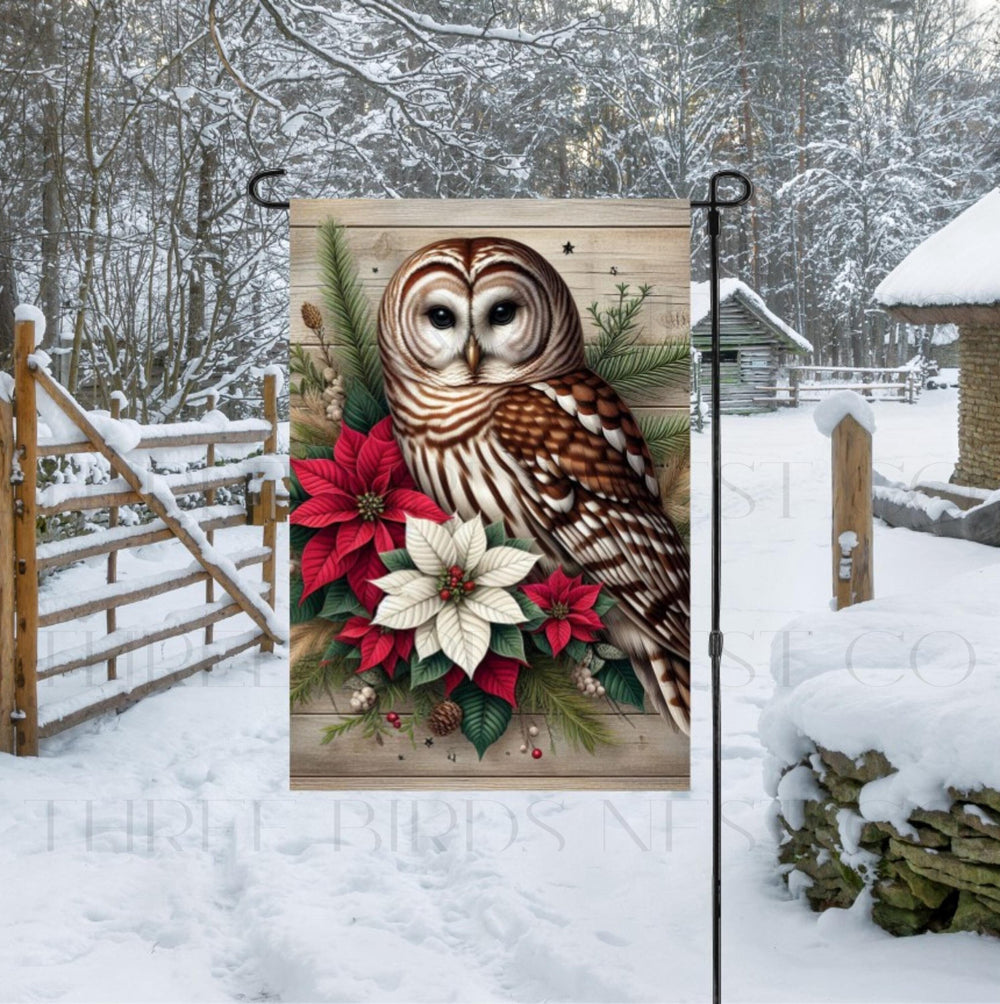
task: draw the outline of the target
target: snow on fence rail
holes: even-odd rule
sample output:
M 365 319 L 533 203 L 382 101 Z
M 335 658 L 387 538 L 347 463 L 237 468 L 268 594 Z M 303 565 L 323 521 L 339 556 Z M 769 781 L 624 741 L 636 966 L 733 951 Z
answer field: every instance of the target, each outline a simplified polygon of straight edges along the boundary
M 206 420 L 151 427 L 120 419 L 121 397 L 114 397 L 110 414 L 86 412 L 48 372 L 46 355 L 36 349 L 35 321 L 22 319 L 15 325 L 15 373 L 0 401 L 0 462 L 13 491 L 0 492 L 0 569 L 11 569 L 13 576 L 0 575 L 0 751 L 36 756 L 39 740 L 107 711 L 124 709 L 143 697 L 256 645 L 266 652 L 286 640 L 286 627 L 274 616 L 276 526 L 287 515 L 286 459 L 278 455 L 277 416 L 278 372 L 264 373 L 263 418 L 231 422 L 217 412 L 211 399 Z M 37 490 L 38 461 L 41 457 L 96 453 L 108 463 L 113 480 L 99 485 L 63 484 Z M 118 608 L 203 582 L 205 602 L 138 630 L 117 627 Z M 194 559 L 189 565 L 119 582 L 116 563 L 120 551 L 172 539 L 184 545 Z M 156 671 L 140 683 L 118 678 L 119 656 L 195 631 L 203 632 L 204 643 L 179 661 L 157 662 Z M 102 555 L 107 558 L 103 584 L 92 589 L 39 599 L 38 573 Z M 36 538 L 37 518 L 73 511 L 107 510 L 107 529 L 40 544 Z M 105 635 L 39 657 L 39 631 L 104 612 Z M 38 682 L 104 664 L 105 682 L 38 710 Z M 215 544 L 215 531 L 249 524 L 262 527 L 262 545 L 227 554 Z M 214 624 L 242 612 L 253 621 L 253 629 L 221 643 L 214 640 Z M 246 506 L 216 504 L 217 490 L 240 484 L 246 488 Z M 143 505 L 153 517 L 136 525 L 120 526 L 120 506 Z M 223 444 L 261 453 L 216 465 L 217 448 Z M 153 473 L 154 463 L 205 463 L 202 468 L 174 474 Z M 182 511 L 176 497 L 202 495 L 205 504 Z M 262 567 L 262 582 L 250 582 L 240 573 L 256 564 Z M 39 436 L 39 407 L 48 428 Z
M 778 404 L 797 407 L 802 401 L 822 401 L 827 394 L 850 390 L 872 399 L 892 400 L 913 404 L 921 390 L 921 375 L 911 366 L 890 368 L 882 367 L 846 367 L 801 365 L 788 367 L 789 385 L 762 388 L 767 391 L 788 396 L 775 398 Z

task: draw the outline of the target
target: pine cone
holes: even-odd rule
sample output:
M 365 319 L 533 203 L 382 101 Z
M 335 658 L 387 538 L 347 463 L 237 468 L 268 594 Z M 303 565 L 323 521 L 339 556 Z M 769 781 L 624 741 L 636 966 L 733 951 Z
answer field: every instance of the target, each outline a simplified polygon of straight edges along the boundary
M 428 726 L 433 733 L 440 737 L 446 736 L 460 726 L 463 716 L 462 709 L 455 701 L 445 700 L 435 706 L 428 718 Z
M 302 317 L 306 327 L 313 331 L 319 331 L 323 326 L 323 321 L 321 312 L 316 306 L 309 302 L 303 302 L 301 309 Z

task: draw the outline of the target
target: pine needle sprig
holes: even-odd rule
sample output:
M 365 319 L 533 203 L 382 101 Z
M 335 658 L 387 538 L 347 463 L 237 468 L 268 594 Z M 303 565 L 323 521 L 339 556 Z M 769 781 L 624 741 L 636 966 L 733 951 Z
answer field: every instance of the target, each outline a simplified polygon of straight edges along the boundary
M 642 433 L 655 463 L 662 464 L 675 455 L 689 450 L 690 422 L 688 415 L 644 415 L 637 419 Z
M 532 665 L 520 673 L 517 686 L 518 707 L 523 712 L 545 716 L 558 726 L 559 732 L 573 748 L 583 748 L 593 754 L 598 745 L 612 744 L 617 740 L 604 721 L 605 716 L 596 713 L 592 706 L 592 699 L 583 696 L 568 683 L 568 667 L 561 662 L 540 654 L 532 656 Z
M 640 285 L 636 294 L 630 294 L 629 283 L 617 284 L 618 301 L 603 310 L 595 300 L 587 310 L 598 331 L 598 338 L 585 349 L 586 364 L 623 395 L 643 393 L 667 386 L 686 386 L 690 378 L 690 347 L 683 341 L 648 344 L 637 344 L 642 332 L 639 322 L 641 308 L 652 292 L 651 285 Z
M 320 267 L 324 301 L 332 327 L 338 340 L 337 355 L 345 375 L 362 383 L 371 396 L 377 400 L 382 398 L 382 375 L 375 328 L 369 301 L 359 278 L 356 263 L 347 241 L 345 229 L 333 220 L 329 220 L 319 227 L 318 259 Z
M 308 351 L 301 344 L 292 344 L 289 350 L 289 369 L 293 378 L 297 376 L 301 380 L 296 384 L 293 379 L 290 383 L 290 391 L 292 395 L 304 396 L 311 391 L 321 393 L 325 385 L 322 375 Z
M 299 659 L 292 669 L 290 684 L 290 699 L 292 707 L 306 702 L 319 692 L 324 691 L 332 696 L 333 690 L 342 687 L 346 679 L 354 675 L 354 671 L 341 660 L 337 659 L 325 660 L 319 653 Z

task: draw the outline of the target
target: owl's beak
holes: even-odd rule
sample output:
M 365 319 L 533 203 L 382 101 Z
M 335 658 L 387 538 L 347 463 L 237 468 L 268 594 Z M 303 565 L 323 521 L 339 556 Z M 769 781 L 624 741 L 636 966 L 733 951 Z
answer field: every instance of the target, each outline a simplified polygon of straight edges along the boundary
M 475 375 L 481 360 L 481 349 L 477 340 L 474 335 L 470 335 L 465 346 L 465 357 L 469 368 L 472 374 Z

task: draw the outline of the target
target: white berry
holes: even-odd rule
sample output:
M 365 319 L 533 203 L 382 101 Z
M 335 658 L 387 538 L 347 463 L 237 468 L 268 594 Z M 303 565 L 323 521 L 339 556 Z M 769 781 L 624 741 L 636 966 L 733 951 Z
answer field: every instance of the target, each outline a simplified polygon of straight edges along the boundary
M 528 728 L 528 735 L 532 737 L 536 737 L 539 733 L 538 726 L 533 725 Z
M 520 746 L 520 752 L 523 753 L 527 753 L 528 751 L 528 747 L 525 743 Z

